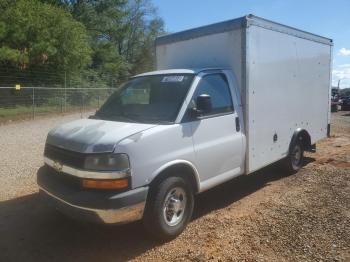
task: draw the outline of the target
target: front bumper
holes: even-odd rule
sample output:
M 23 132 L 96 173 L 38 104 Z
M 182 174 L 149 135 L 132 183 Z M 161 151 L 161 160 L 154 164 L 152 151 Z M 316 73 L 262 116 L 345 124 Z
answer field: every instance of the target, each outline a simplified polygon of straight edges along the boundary
M 143 187 L 120 193 L 106 190 L 91 190 L 81 189 L 62 183 L 56 176 L 51 173 L 55 172 L 50 168 L 46 166 L 40 168 L 37 174 L 37 181 L 41 198 L 50 205 L 55 207 L 60 211 L 70 217 L 91 222 L 109 224 L 122 224 L 142 219 L 148 191 L 148 187 Z

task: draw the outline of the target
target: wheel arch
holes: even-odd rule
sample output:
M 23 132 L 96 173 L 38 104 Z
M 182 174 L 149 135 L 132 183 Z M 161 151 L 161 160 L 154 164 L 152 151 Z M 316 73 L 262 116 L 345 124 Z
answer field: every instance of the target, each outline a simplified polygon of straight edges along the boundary
M 294 131 L 289 147 L 289 152 L 290 152 L 292 147 L 296 142 L 296 141 L 300 140 L 302 143 L 304 150 L 308 151 L 312 150 L 311 139 L 311 137 L 308 131 L 304 129 L 300 128 L 299 128 Z
M 185 160 L 176 160 L 169 162 L 162 166 L 153 173 L 152 178 L 150 182 L 150 186 L 151 186 L 165 179 L 166 178 L 174 175 L 182 177 L 187 180 L 190 181 L 192 187 L 194 191 L 194 193 L 198 193 L 200 189 L 200 181 L 198 172 L 194 164 L 189 161 Z

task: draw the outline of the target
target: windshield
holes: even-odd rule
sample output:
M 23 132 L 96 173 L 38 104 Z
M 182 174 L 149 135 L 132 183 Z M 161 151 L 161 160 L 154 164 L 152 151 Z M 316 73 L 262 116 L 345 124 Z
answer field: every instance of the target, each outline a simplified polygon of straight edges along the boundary
M 109 98 L 96 113 L 95 118 L 110 120 L 131 122 L 154 123 L 174 122 L 187 93 L 191 85 L 194 75 L 192 74 L 166 74 L 161 75 L 153 75 L 134 78 L 125 84 L 109 97 Z

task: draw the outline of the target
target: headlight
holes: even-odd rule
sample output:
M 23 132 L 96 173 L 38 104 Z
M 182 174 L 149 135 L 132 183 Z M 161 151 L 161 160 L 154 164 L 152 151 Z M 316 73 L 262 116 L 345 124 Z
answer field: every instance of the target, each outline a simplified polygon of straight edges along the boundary
M 88 170 L 105 171 L 124 171 L 128 169 L 129 169 L 130 165 L 129 164 L 129 159 L 127 155 L 125 154 L 101 154 L 99 155 L 95 155 L 87 156 L 85 160 L 84 168 Z

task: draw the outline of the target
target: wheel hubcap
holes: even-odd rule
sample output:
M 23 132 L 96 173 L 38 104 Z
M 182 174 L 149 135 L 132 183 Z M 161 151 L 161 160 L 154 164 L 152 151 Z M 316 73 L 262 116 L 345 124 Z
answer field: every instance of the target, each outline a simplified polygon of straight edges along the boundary
M 184 215 L 185 210 L 187 202 L 187 199 L 185 191 L 181 188 L 180 187 L 176 187 L 176 188 L 171 189 L 166 196 L 164 203 L 163 212 L 164 219 L 166 223 L 170 226 L 174 226 L 180 223 Z

